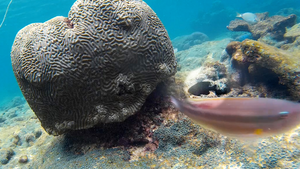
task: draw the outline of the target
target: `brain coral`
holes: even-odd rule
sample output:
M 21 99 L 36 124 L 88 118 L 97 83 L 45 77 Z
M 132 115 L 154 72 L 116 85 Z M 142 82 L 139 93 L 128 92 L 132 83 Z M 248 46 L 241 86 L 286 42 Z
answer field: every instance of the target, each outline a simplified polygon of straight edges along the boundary
M 68 18 L 62 17 L 56 17 L 44 23 L 36 23 L 28 25 L 19 31 L 12 47 L 11 56 L 13 71 L 23 94 L 30 106 L 41 122 L 43 127 L 49 134 L 58 135 L 68 131 L 89 128 L 101 123 L 121 122 L 139 110 L 145 101 L 146 97 L 155 89 L 156 85 L 164 79 L 174 75 L 176 71 L 176 63 L 170 39 L 161 21 L 147 4 L 140 0 L 77 0 L 71 8 Z

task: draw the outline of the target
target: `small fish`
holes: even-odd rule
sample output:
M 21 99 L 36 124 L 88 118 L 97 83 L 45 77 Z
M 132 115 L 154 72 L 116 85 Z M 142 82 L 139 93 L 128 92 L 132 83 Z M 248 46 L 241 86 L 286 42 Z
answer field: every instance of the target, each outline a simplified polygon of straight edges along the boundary
M 191 120 L 205 128 L 212 130 L 229 137 L 244 139 L 253 139 L 276 135 L 284 133 L 294 128 L 300 124 L 300 104 L 293 102 L 279 99 L 261 98 L 222 98 L 192 99 L 187 102 L 181 101 L 171 96 L 171 101 L 180 111 L 188 116 Z
M 251 24 L 254 24 L 258 22 L 258 18 L 257 18 L 256 14 L 248 12 L 241 14 L 237 13 L 236 17 L 242 18 L 242 19 Z
M 178 52 L 178 48 L 173 48 L 175 54 L 176 53 Z

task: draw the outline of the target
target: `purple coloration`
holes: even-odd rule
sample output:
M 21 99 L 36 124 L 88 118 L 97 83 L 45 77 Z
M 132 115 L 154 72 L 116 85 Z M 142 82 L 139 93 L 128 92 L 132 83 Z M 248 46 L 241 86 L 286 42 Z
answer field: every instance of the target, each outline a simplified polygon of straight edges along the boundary
M 189 117 L 195 122 L 208 129 L 213 130 L 227 136 L 238 138 L 254 138 L 270 136 L 284 133 L 296 127 L 300 122 L 300 104 L 293 102 L 279 99 L 259 98 L 224 98 L 202 99 L 191 99 L 190 101 L 186 102 L 181 101 L 171 96 L 171 101 L 178 109 Z

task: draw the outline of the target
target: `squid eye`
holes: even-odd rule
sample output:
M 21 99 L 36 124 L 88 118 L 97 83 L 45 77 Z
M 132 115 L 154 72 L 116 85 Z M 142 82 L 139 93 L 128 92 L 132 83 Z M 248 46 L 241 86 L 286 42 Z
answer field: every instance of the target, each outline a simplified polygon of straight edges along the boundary
M 281 119 L 282 118 L 286 118 L 288 116 L 289 112 L 285 111 L 279 113 Z

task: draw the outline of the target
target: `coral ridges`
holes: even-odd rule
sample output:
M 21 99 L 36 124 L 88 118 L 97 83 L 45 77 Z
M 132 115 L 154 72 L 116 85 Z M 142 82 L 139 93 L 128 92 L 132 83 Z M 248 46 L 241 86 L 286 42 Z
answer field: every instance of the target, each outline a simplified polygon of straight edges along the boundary
M 68 17 L 56 17 L 44 23 L 36 23 L 28 25 L 19 31 L 12 47 L 11 56 L 13 71 L 23 94 L 32 109 L 36 114 L 48 134 L 59 135 L 69 131 L 89 128 L 101 123 L 121 122 L 138 111 L 145 101 L 147 97 L 155 88 L 157 84 L 175 74 L 176 70 L 176 63 L 172 45 L 166 30 L 160 20 L 148 5 L 142 1 L 127 0 L 123 1 L 113 0 L 103 0 L 91 1 L 77 0 L 72 6 Z
M 146 167 L 157 163 L 157 158 L 154 153 L 158 146 L 158 142 L 153 139 L 153 131 L 157 129 L 164 120 L 163 116 L 170 114 L 166 108 L 170 106 L 170 105 L 161 94 L 166 89 L 164 88 L 157 87 L 161 89 L 150 95 L 146 103 L 138 113 L 130 117 L 121 123 L 114 123 L 102 125 L 93 128 L 75 131 L 72 131 L 55 139 L 51 145 L 41 154 L 41 159 L 47 159 L 42 165 L 40 160 L 33 161 L 29 166 L 44 165 L 63 166 L 67 168 L 79 166 L 103 168 L 104 167 L 122 167 L 133 168 Z

